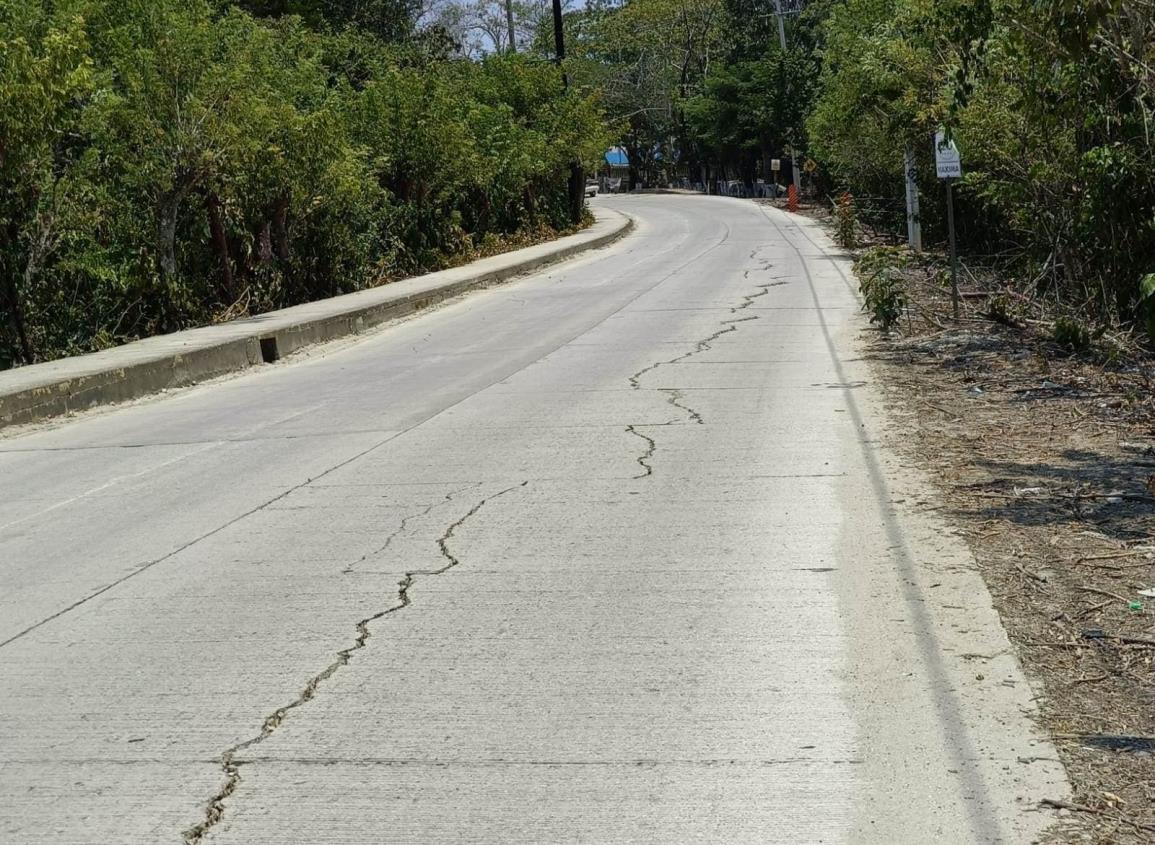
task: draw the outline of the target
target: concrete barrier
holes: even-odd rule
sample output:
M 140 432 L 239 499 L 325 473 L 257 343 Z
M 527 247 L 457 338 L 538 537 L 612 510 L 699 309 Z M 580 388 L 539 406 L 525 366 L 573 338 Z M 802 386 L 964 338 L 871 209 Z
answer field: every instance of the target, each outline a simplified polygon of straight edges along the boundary
M 578 234 L 474 262 L 468 265 L 222 324 L 153 337 L 95 353 L 0 372 L 0 428 L 39 421 L 93 407 L 131 400 L 163 390 L 185 386 L 283 357 L 306 346 L 355 334 L 470 291 L 491 286 L 589 250 L 605 246 L 626 234 L 634 223 L 627 216 L 605 209 L 595 209 L 596 224 Z

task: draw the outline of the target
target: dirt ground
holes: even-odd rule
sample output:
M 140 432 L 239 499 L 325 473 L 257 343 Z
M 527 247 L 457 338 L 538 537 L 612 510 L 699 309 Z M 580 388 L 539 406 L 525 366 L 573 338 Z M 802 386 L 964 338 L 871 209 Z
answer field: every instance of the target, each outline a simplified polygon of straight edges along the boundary
M 867 344 L 893 412 L 911 423 L 898 448 L 930 473 L 941 492 L 941 505 L 969 543 L 1025 670 L 1046 692 L 1039 702 L 1044 726 L 1051 732 L 1075 790 L 1062 826 L 1048 842 L 1155 843 L 1155 389 L 1155 361 L 1134 338 L 1121 334 L 1101 336 L 1079 354 L 1054 342 L 1045 306 L 1006 294 L 998 278 L 965 275 L 962 320 L 953 323 L 943 258 L 932 253 L 903 272 L 909 303 L 906 314 L 891 333 L 872 331 Z

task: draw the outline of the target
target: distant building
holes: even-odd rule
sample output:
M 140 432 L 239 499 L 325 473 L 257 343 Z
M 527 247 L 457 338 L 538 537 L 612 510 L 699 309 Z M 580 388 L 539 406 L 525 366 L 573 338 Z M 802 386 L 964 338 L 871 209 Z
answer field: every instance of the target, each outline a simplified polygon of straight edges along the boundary
M 599 173 L 602 191 L 615 192 L 623 190 L 628 186 L 629 160 L 628 155 L 623 147 L 617 146 L 607 151 L 604 156 L 604 164 Z

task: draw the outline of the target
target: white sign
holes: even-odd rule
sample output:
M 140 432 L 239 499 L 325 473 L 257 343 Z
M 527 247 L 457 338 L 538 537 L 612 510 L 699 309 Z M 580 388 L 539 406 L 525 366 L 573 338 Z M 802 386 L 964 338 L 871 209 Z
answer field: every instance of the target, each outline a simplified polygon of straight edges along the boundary
M 776 172 L 781 170 L 781 160 L 776 158 L 771 160 L 771 170 Z
M 954 142 L 946 140 L 944 132 L 936 132 L 935 141 L 935 155 L 937 175 L 940 179 L 962 178 L 961 154 Z

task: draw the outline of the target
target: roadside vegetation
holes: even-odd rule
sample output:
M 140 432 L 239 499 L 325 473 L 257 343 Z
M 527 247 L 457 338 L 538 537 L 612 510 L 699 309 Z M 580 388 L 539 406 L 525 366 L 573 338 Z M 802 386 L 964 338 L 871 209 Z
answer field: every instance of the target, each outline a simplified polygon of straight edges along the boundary
M 903 230 L 903 148 L 914 151 L 922 187 L 922 224 L 929 243 L 945 239 L 943 193 L 934 176 L 931 137 L 936 127 L 947 127 L 963 151 L 965 175 L 956 192 L 959 237 L 965 263 L 996 273 L 1013 299 L 1043 305 L 1058 329 L 1080 340 L 1120 325 L 1145 330 L 1155 302 L 1155 160 L 1151 132 L 1155 93 L 1155 7 L 1143 2 L 1030 2 L 1023 0 L 935 3 L 850 0 L 833 9 L 823 28 L 821 89 L 808 123 L 812 153 L 825 164 L 830 179 L 862 198 L 863 210 L 894 209 L 869 221 L 896 232 Z
M 570 161 L 600 157 L 609 139 L 595 95 L 564 91 L 560 71 L 539 53 L 464 59 L 443 28 L 417 26 L 418 9 L 401 0 L 57 0 L 0 0 L 0 368 L 88 351 L 147 336 L 352 291 L 544 237 L 575 224 L 566 196 Z
M 963 150 L 965 175 L 956 192 L 960 247 L 967 265 L 996 273 L 1012 296 L 1040 302 L 1077 343 L 1120 327 L 1155 330 L 1155 100 L 1155 9 L 1141 0 L 784 0 L 787 50 L 781 48 L 774 0 L 599 0 L 566 6 L 568 94 L 555 66 L 548 8 L 530 2 L 485 0 L 0 0 L 0 367 L 32 362 L 360 288 L 542 237 L 574 224 L 565 189 L 572 161 L 592 169 L 612 142 L 628 153 L 627 187 L 674 185 L 728 186 L 791 181 L 791 161 L 807 166 L 807 192 L 835 214 L 840 241 L 852 246 L 862 226 L 898 239 L 904 231 L 904 152 L 911 151 L 921 186 L 921 220 L 928 245 L 945 240 L 943 193 L 933 175 L 932 134 L 945 127 Z M 891 311 L 904 293 L 875 298 Z
M 593 2 L 569 15 L 574 77 L 602 90 L 608 114 L 625 128 L 618 135 L 630 157 L 629 185 L 699 184 L 713 190 L 723 181 L 756 193 L 758 181 L 789 183 L 791 151 L 808 171 L 804 186 L 820 204 L 896 237 L 905 237 L 904 152 L 911 150 L 921 189 L 921 219 L 925 241 L 932 246 L 946 240 L 944 197 L 934 173 L 932 137 L 942 127 L 962 149 L 965 175 L 955 192 L 960 248 L 968 261 L 997 271 L 1018 294 L 1047 301 L 1058 315 L 1080 323 L 1092 334 L 1104 325 L 1145 327 L 1155 310 L 1155 29 L 1155 6 L 1136 0 L 784 0 L 787 51 L 781 50 L 774 0 L 631 0 L 626 3 Z
M 1075 789 L 1073 800 L 1060 804 L 1068 819 L 1046 842 L 1147 843 L 1155 839 L 1155 792 L 1151 771 L 1155 740 L 1151 692 L 1155 679 L 1155 468 L 1152 340 L 1155 336 L 1155 173 L 1150 134 L 1155 48 L 1155 8 L 1145 3 L 1024 2 L 932 3 L 849 0 L 833 8 L 823 27 L 821 83 L 807 124 L 809 153 L 821 162 L 820 195 L 838 197 L 815 207 L 842 246 L 853 253 L 865 308 L 881 331 L 869 345 L 892 411 L 900 420 L 893 443 L 936 481 L 941 496 L 934 504 L 967 538 L 1020 659 L 1040 688 L 1039 706 Z M 946 127 L 962 150 L 965 175 L 955 190 L 960 253 L 961 320 L 952 319 L 942 185 L 935 178 L 930 138 L 936 127 Z M 902 150 L 913 151 L 920 184 L 924 253 L 905 247 Z M 990 657 L 974 655 L 975 672 L 982 673 Z

